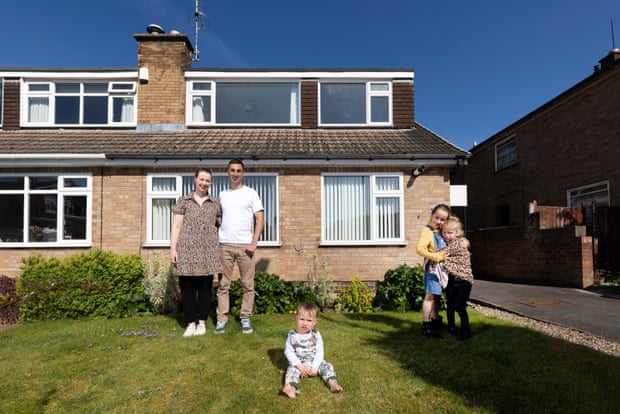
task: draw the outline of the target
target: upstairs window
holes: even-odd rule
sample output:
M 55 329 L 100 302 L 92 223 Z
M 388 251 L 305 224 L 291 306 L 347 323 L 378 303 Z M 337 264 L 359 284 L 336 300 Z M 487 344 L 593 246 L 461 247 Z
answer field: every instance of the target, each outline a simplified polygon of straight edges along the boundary
M 513 165 L 517 163 L 517 157 L 516 138 L 511 138 L 496 145 L 495 151 L 496 165 L 496 171 L 506 168 Z
M 320 123 L 324 125 L 391 125 L 391 82 L 321 82 L 320 87 Z
M 135 99 L 136 89 L 135 82 L 77 81 L 61 81 L 57 82 L 27 82 L 25 86 L 26 112 L 22 123 L 26 126 L 61 126 L 65 127 L 78 126 L 128 126 L 135 125 L 136 115 Z
M 188 123 L 195 125 L 209 124 L 228 125 L 299 125 L 299 82 L 228 82 L 190 81 L 188 101 L 192 103 L 188 115 Z

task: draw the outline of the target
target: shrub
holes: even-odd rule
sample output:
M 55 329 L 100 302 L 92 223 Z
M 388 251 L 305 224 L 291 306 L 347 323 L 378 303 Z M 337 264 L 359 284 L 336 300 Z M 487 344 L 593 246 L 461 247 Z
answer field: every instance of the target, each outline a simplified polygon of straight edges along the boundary
M 168 256 L 159 253 L 155 253 L 146 260 L 146 267 L 145 276 L 143 282 L 143 290 L 152 308 L 156 312 L 161 314 L 174 313 L 178 311 L 180 307 L 180 293 L 178 285 L 177 278 L 174 274 Z
M 338 296 L 336 310 L 342 312 L 364 313 L 373 311 L 372 303 L 373 301 L 373 297 L 369 287 L 360 280 L 359 276 L 355 276 L 350 285 L 343 289 Z
M 314 294 L 316 302 L 321 309 L 332 308 L 336 302 L 337 298 L 337 287 L 332 273 L 325 258 L 321 258 L 315 254 L 310 257 L 310 270 L 307 276 L 307 284 L 308 286 Z
M 378 310 L 388 310 L 401 312 L 405 312 L 411 310 L 420 310 L 425 293 L 424 288 L 424 273 L 421 265 L 412 267 L 402 264 L 398 268 L 388 270 L 384 276 L 384 280 L 377 283 L 377 292 L 374 299 L 373 304 Z
M 254 279 L 255 299 L 253 312 L 256 314 L 267 314 L 288 313 L 294 311 L 299 303 L 306 300 L 316 300 L 312 292 L 303 282 L 295 281 L 283 281 L 277 275 L 267 273 L 263 271 L 256 271 Z M 230 292 L 230 313 L 239 317 L 241 308 L 243 291 L 240 280 L 236 280 L 231 283 Z
M 0 275 L 0 324 L 13 324 L 18 322 L 20 314 L 19 311 L 19 298 L 16 291 L 16 282 L 15 278 L 12 278 L 5 275 Z
M 72 318 L 87 316 L 118 317 L 137 315 L 148 311 L 148 305 L 142 289 L 142 282 L 145 270 L 143 260 L 137 255 L 119 255 L 99 250 L 92 250 L 87 253 L 71 256 L 61 260 L 55 258 L 45 259 L 41 255 L 28 257 L 23 260 L 22 272 L 17 281 L 17 293 L 24 298 L 20 308 L 22 318 L 26 320 Z

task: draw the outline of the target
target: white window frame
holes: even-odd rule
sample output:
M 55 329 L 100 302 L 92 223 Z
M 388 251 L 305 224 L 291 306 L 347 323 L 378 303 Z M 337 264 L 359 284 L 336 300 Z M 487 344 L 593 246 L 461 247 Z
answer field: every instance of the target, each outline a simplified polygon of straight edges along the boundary
M 206 125 L 215 125 L 215 82 L 211 80 L 190 80 L 186 82 L 186 124 L 189 125 L 201 126 Z M 210 102 L 209 120 L 196 120 L 194 114 L 194 107 L 193 102 L 194 98 L 209 98 Z M 210 85 L 209 89 L 194 89 L 195 85 L 199 84 L 206 84 Z
M 514 135 L 496 144 L 494 149 L 495 161 L 495 171 L 499 171 L 514 165 L 518 162 L 518 157 L 516 136 Z M 510 157 L 506 157 L 502 154 L 502 150 L 506 149 L 510 149 Z M 504 157 L 507 160 L 503 161 Z
M 87 247 L 91 246 L 92 223 L 92 174 L 88 173 L 54 174 L 38 173 L 29 174 L 1 173 L 0 177 L 20 177 L 24 178 L 24 188 L 20 190 L 16 189 L 6 190 L 0 188 L 0 195 L 22 195 L 24 204 L 22 231 L 23 235 L 21 242 L 10 242 L 4 241 L 0 244 L 0 248 L 29 247 L 41 248 L 60 247 Z M 64 229 L 64 218 L 65 212 L 63 208 L 56 208 L 56 241 L 30 241 L 29 238 L 30 227 L 33 225 L 29 222 L 30 216 L 30 195 L 35 195 L 37 194 L 52 194 L 58 196 L 56 206 L 66 206 L 65 201 L 65 197 L 72 196 L 81 196 L 86 197 L 86 209 L 85 218 L 86 222 L 85 235 L 85 239 L 69 239 L 62 235 L 60 229 Z M 56 189 L 30 189 L 30 179 L 34 177 L 56 177 L 57 181 L 57 185 Z M 65 179 L 86 179 L 86 187 L 64 187 Z
M 603 202 L 597 201 L 597 205 L 602 206 L 610 206 L 609 181 L 606 180 L 574 188 L 568 189 L 566 194 L 567 198 L 567 206 L 573 208 L 580 208 L 583 201 L 583 199 L 589 199 L 604 200 Z M 574 199 L 581 196 L 578 202 Z M 597 197 L 594 195 L 602 195 L 602 197 Z M 587 207 L 591 207 L 590 203 Z
M 372 80 L 368 81 L 360 80 L 322 80 L 317 84 L 318 106 L 317 110 L 318 114 L 319 126 L 334 127 L 371 126 L 391 126 L 393 123 L 393 89 L 392 82 L 388 80 Z M 344 84 L 346 83 L 353 84 L 365 84 L 365 116 L 366 118 L 364 123 L 329 123 L 323 122 L 321 115 L 321 84 Z M 386 97 L 388 100 L 388 117 L 387 121 L 372 122 L 372 97 Z M 383 85 L 387 86 L 387 90 L 373 90 L 373 86 Z
M 170 245 L 170 239 L 153 239 L 153 200 L 171 200 L 173 205 L 177 199 L 183 195 L 183 181 L 184 177 L 192 180 L 191 188 L 193 189 L 194 172 L 185 172 L 181 173 L 151 173 L 147 174 L 147 207 L 146 245 L 156 247 L 165 247 Z M 276 173 L 244 173 L 244 182 L 247 183 L 253 177 L 274 177 L 274 188 L 269 190 L 274 192 L 271 197 L 260 197 L 265 209 L 265 228 L 258 243 L 259 246 L 280 246 L 279 231 L 279 175 Z M 175 180 L 175 189 L 170 191 L 153 191 L 153 178 L 170 178 Z M 228 188 L 228 176 L 224 173 L 213 173 L 214 182 L 212 187 L 217 186 L 224 188 Z M 170 212 L 170 224 L 172 220 L 172 212 Z M 270 237 L 270 240 L 265 240 L 266 237 Z M 250 183 L 249 187 L 254 187 Z M 260 193 L 260 189 L 255 188 Z M 218 186 L 217 180 L 220 182 Z M 266 234 L 268 230 L 269 235 Z
M 241 126 L 245 127 L 254 126 L 297 126 L 301 125 L 301 88 L 299 80 L 270 78 L 261 80 L 253 79 L 236 79 L 208 80 L 204 79 L 196 80 L 188 80 L 186 83 L 186 124 L 192 126 L 211 126 L 215 125 L 230 126 Z M 290 122 L 286 123 L 224 123 L 218 122 L 216 118 L 217 110 L 217 92 L 218 82 L 227 83 L 274 84 L 279 84 L 277 83 L 296 85 L 295 101 L 294 106 L 295 114 Z M 206 98 L 210 98 L 210 120 L 196 120 L 194 114 L 194 107 L 193 103 L 195 97 Z M 195 84 L 211 84 L 210 89 L 206 90 L 202 90 L 194 89 Z
M 404 182 L 402 173 L 323 173 L 321 176 L 321 245 L 328 246 L 363 245 L 402 245 L 406 243 L 404 221 L 405 221 L 404 202 Z M 370 236 L 368 240 L 327 240 L 327 215 L 326 211 L 327 205 L 325 185 L 325 177 L 340 177 L 369 177 L 369 192 L 368 196 L 370 220 Z M 397 198 L 399 209 L 398 221 L 399 221 L 397 230 L 400 237 L 390 238 L 379 238 L 379 219 L 377 205 L 377 200 L 382 198 Z M 381 190 L 377 188 L 377 178 L 398 178 L 398 189 L 392 190 Z
M 125 126 L 129 127 L 137 125 L 137 95 L 136 82 L 130 81 L 120 81 L 96 78 L 88 79 L 80 79 L 62 78 L 50 80 L 24 80 L 22 88 L 22 98 L 21 125 L 26 127 L 41 126 L 73 128 L 117 126 Z M 59 123 L 54 119 L 56 106 L 56 98 L 63 96 L 79 96 L 79 119 L 77 123 Z M 107 97 L 106 123 L 84 123 L 84 98 L 94 96 Z M 127 121 L 114 122 L 114 99 L 131 98 L 133 102 L 130 115 Z M 30 103 L 31 99 L 47 99 L 47 111 L 45 119 L 39 121 L 30 119 L 31 110 Z M 69 93 L 58 93 L 55 86 L 61 83 L 79 83 L 79 92 Z M 106 92 L 85 92 L 85 84 L 108 83 Z M 31 91 L 31 86 L 47 86 L 47 90 Z M 126 89 L 122 86 L 131 86 Z

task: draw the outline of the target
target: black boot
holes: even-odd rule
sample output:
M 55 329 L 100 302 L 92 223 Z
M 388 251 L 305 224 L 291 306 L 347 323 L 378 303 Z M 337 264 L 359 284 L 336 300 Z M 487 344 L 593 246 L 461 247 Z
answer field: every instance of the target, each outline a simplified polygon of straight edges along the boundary
M 440 331 L 443 329 L 443 319 L 441 315 L 438 315 L 438 317 L 434 319 L 431 319 L 431 325 L 434 330 L 439 332 Z
M 448 326 L 447 330 L 449 334 L 454 336 L 458 338 L 461 334 L 461 331 L 455 326 Z
M 433 329 L 432 324 L 432 322 L 423 322 L 422 327 L 422 331 L 423 335 L 430 338 L 441 339 L 441 335 L 437 331 Z
M 468 330 L 463 330 L 457 338 L 458 340 L 462 341 L 466 341 L 470 339 L 471 337 L 471 332 Z

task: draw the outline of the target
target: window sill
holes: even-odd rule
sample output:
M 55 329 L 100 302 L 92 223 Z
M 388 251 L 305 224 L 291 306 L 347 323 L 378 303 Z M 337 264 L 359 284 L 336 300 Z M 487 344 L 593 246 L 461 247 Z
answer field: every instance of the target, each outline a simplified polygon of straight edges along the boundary
M 323 241 L 318 245 L 321 247 L 389 247 L 393 246 L 400 247 L 405 247 L 408 245 L 407 241 L 365 241 L 361 242 L 349 241 Z
M 92 243 L 89 241 L 75 241 L 71 242 L 62 242 L 64 243 L 56 242 L 0 242 L 0 249 L 17 248 L 34 248 L 39 249 L 52 248 L 56 249 L 61 248 L 86 247 L 92 247 Z

